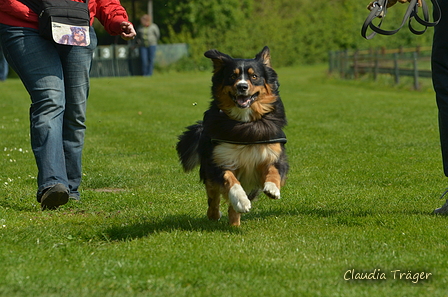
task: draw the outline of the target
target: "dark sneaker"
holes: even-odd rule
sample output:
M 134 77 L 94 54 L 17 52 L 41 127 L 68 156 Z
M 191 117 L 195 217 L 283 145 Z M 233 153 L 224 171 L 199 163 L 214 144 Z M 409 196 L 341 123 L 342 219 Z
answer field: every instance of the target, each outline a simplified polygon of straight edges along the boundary
M 69 198 L 69 191 L 67 187 L 62 184 L 57 184 L 55 185 L 50 187 L 44 190 L 44 191 L 40 199 L 41 201 L 41 206 L 42 210 L 46 210 L 47 209 L 52 210 L 56 209 L 61 205 L 63 205 L 67 203 Z
M 448 199 L 443 206 L 439 208 L 435 209 L 433 213 L 435 214 L 444 215 L 448 215 Z M 441 200 L 448 192 L 448 188 L 442 195 L 440 198 Z

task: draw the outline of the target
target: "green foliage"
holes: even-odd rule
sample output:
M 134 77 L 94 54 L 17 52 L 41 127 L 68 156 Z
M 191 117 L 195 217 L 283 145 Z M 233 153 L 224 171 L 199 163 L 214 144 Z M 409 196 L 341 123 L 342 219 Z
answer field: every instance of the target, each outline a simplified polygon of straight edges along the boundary
M 189 43 L 190 57 L 193 69 L 208 69 L 210 64 L 202 55 L 207 49 L 215 48 L 236 57 L 251 58 L 267 44 L 276 55 L 273 61 L 275 67 L 319 63 L 327 60 L 329 51 L 349 49 L 392 48 L 422 46 L 430 46 L 432 38 L 432 29 L 420 36 L 413 35 L 406 26 L 395 36 L 377 36 L 372 40 L 364 40 L 360 33 L 361 27 L 369 12 L 366 7 L 370 0 L 363 1 L 357 0 L 225 0 L 212 1 L 207 0 L 175 0 L 171 1 L 153 1 L 153 20 L 161 28 L 162 43 Z M 383 25 L 384 29 L 394 29 L 399 26 L 408 4 L 398 4 L 389 9 Z M 131 19 L 138 27 L 140 17 L 147 12 L 148 1 L 121 0 L 122 3 L 128 11 Z M 126 43 L 119 38 L 110 37 L 97 21 L 95 26 L 101 44 Z
M 167 43 L 184 42 L 190 44 L 191 58 L 202 69 L 206 64 L 202 54 L 212 47 L 236 57 L 251 58 L 267 44 L 277 56 L 273 61 L 276 66 L 307 64 L 326 61 L 329 50 L 381 47 L 394 48 L 421 45 L 429 45 L 431 41 L 431 29 L 422 36 L 415 36 L 405 28 L 398 34 L 392 37 L 378 36 L 373 40 L 365 41 L 360 34 L 361 25 L 369 13 L 366 7 L 369 1 L 349 0 L 274 0 L 217 1 L 197 0 L 190 1 L 179 0 L 164 2 L 154 1 L 155 20 L 162 29 L 163 41 Z M 383 27 L 387 29 L 396 28 L 400 23 L 407 5 L 397 5 L 388 11 Z

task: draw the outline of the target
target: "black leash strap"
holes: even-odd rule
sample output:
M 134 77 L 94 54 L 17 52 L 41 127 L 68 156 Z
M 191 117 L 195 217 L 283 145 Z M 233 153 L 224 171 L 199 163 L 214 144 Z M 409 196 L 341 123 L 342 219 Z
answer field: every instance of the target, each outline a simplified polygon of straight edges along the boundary
M 441 11 L 439 6 L 437 0 L 432 0 L 434 12 L 434 21 L 430 23 L 430 15 L 428 6 L 424 0 L 421 0 L 423 19 L 418 14 L 418 0 L 411 0 L 402 21 L 401 25 L 396 30 L 386 30 L 380 29 L 387 12 L 387 6 L 388 0 L 379 0 L 374 2 L 370 13 L 364 23 L 361 30 L 361 35 L 367 39 L 372 39 L 377 34 L 388 35 L 392 35 L 396 33 L 408 22 L 408 26 L 410 31 L 415 34 L 418 35 L 425 33 L 428 27 L 434 27 L 440 21 L 441 15 Z M 426 27 L 422 30 L 416 30 L 412 25 L 412 21 L 413 17 L 420 24 Z M 377 18 L 382 18 L 378 25 L 373 25 L 373 20 Z M 373 32 L 369 35 L 366 34 L 369 27 Z

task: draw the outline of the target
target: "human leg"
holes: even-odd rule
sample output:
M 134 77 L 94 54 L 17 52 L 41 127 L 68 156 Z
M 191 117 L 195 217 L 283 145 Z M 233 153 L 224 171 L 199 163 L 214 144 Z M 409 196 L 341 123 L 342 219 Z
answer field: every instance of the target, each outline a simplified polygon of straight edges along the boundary
M 446 14 L 442 13 L 442 17 L 439 23 L 435 28 L 434 33 L 432 56 L 432 76 L 438 110 L 438 116 L 440 140 L 441 145 L 443 169 L 446 176 L 448 176 L 448 39 L 446 38 L 448 35 L 448 17 Z M 443 12 L 448 12 L 448 2 L 444 1 L 440 1 L 439 4 L 442 11 Z M 448 213 L 448 205 L 434 211 L 436 213 Z
M 150 77 L 153 73 L 154 66 L 155 60 L 155 58 L 157 46 L 153 45 L 155 46 L 150 46 L 148 49 L 148 58 L 149 62 L 148 69 L 148 74 Z
M 141 46 L 139 49 L 141 63 L 142 69 L 142 75 L 144 76 L 148 76 L 149 74 L 149 48 L 147 47 Z
M 66 171 L 71 198 L 78 200 L 80 199 L 78 188 L 81 182 L 82 174 L 82 153 L 84 142 L 87 98 L 89 93 L 89 73 L 91 68 L 93 51 L 95 50 L 97 42 L 96 36 L 92 27 L 90 33 L 90 45 L 86 47 L 76 46 L 57 45 L 57 50 L 59 54 L 63 68 L 65 93 L 65 110 L 63 120 L 63 132 L 62 132 Z
M 37 197 L 39 201 L 46 190 L 57 184 L 61 184 L 68 188 L 68 181 L 65 166 L 65 161 L 62 137 L 62 132 L 65 103 L 65 96 L 62 67 L 59 56 L 53 44 L 39 36 L 36 30 L 24 28 L 0 25 L 0 36 L 5 55 L 10 65 L 20 77 L 31 98 L 30 119 L 31 144 L 38 169 L 38 190 Z

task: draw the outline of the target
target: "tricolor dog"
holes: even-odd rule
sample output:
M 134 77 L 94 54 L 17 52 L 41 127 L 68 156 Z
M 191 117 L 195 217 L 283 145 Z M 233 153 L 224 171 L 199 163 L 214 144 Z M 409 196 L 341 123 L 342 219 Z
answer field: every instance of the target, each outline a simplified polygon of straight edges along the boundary
M 279 95 L 279 85 L 276 72 L 272 68 L 269 48 L 265 47 L 254 59 L 235 59 L 216 50 L 205 51 L 205 57 L 210 58 L 214 67 L 212 79 L 212 101 L 202 120 L 191 126 L 180 136 L 177 145 L 178 155 L 185 171 L 190 171 L 200 164 L 200 178 L 204 182 L 208 198 L 208 219 L 217 220 L 221 219 L 220 200 L 222 195 L 229 203 L 228 211 L 229 223 L 235 226 L 240 226 L 241 213 L 247 213 L 251 208 L 251 201 L 263 192 L 272 199 L 280 199 L 280 189 L 284 185 L 289 167 L 285 151 L 286 136 L 282 130 L 287 123 L 283 104 Z

